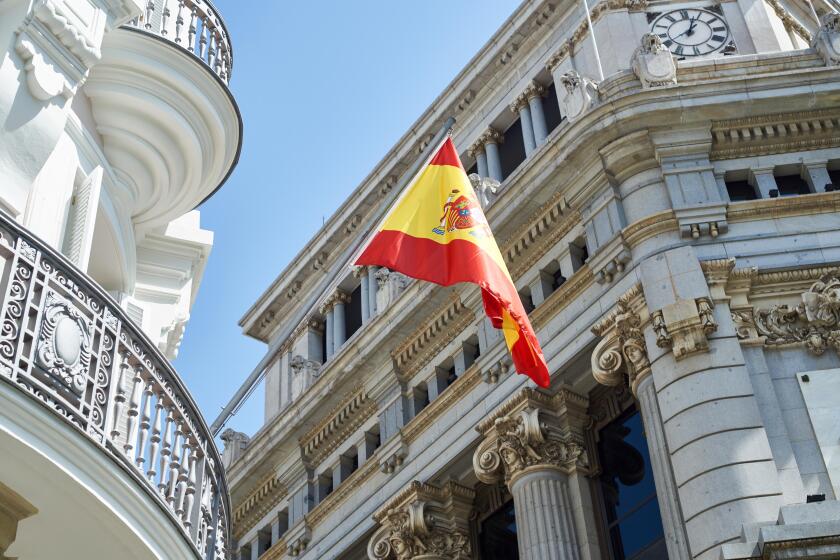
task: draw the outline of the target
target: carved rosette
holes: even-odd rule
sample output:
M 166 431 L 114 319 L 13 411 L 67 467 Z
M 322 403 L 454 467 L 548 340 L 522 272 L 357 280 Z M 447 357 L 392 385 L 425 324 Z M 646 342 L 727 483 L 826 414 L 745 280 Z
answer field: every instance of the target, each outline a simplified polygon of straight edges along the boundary
M 608 386 L 619 386 L 627 382 L 634 391 L 640 380 L 650 373 L 650 363 L 642 329 L 649 316 L 640 285 L 636 285 L 619 298 L 617 309 L 593 327 L 592 332 L 603 339 L 596 347 L 591 358 L 593 375 L 598 383 Z M 653 328 L 657 330 L 657 322 L 655 318 Z
M 672 54 L 663 44 L 659 36 L 654 33 L 646 33 L 642 38 L 641 44 L 634 53 L 631 59 L 632 69 L 641 82 L 643 89 L 659 87 L 676 84 L 677 80 L 676 67 Z
M 471 540 L 469 536 L 469 524 L 475 492 L 452 481 L 441 487 L 414 481 L 374 514 L 374 519 L 380 526 L 369 542 L 367 552 L 370 560 L 411 560 L 415 559 L 434 560 L 468 560 L 473 558 Z
M 473 455 L 473 467 L 478 479 L 487 484 L 494 484 L 503 479 L 509 486 L 520 475 L 533 470 L 552 469 L 568 474 L 576 471 L 589 472 L 590 464 L 585 435 L 585 426 L 590 422 L 585 412 L 589 401 L 564 387 L 557 395 L 549 396 L 529 388 L 522 391 L 505 404 L 477 428 L 486 436 Z
M 810 45 L 821 54 L 827 65 L 832 66 L 840 64 L 840 14 L 836 13 L 828 13 L 822 16 L 820 29 L 814 36 Z
M 86 386 L 91 356 L 92 325 L 73 305 L 51 291 L 47 296 L 44 314 L 37 342 L 36 357 L 38 364 L 55 380 L 78 395 L 82 394 Z

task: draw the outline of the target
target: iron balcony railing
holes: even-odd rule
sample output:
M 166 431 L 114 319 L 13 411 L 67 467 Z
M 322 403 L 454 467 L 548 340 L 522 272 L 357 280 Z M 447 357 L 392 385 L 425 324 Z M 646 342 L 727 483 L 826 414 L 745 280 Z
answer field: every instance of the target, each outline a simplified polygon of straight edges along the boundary
M 85 435 L 126 472 L 161 506 L 161 514 L 168 516 L 194 548 L 197 559 L 225 560 L 229 531 L 229 499 L 221 459 L 210 432 L 194 402 L 168 361 L 103 289 L 54 250 L 4 214 L 0 213 L 0 257 L 5 261 L 0 282 L 0 381 L 28 394 Z

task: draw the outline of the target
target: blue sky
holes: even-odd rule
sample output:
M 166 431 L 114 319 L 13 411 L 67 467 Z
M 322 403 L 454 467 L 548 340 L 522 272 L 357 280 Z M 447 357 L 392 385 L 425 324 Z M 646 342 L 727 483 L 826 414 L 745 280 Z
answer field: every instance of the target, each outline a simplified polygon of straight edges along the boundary
M 246 127 L 240 164 L 223 188 L 201 208 L 202 226 L 215 232 L 215 242 L 175 365 L 210 423 L 263 356 L 266 346 L 242 334 L 237 321 L 317 230 L 516 8 L 520 0 L 467 0 L 287 2 L 279 0 L 213 0 L 228 26 L 234 49 L 234 66 L 231 85 Z M 261 427 L 263 395 L 261 387 L 227 426 L 251 434 Z

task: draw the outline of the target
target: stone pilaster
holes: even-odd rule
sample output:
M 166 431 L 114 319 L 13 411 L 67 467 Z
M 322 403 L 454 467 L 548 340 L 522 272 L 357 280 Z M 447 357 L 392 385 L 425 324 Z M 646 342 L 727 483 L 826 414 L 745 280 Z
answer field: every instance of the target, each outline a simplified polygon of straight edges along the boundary
M 470 522 L 475 494 L 474 490 L 450 481 L 441 487 L 415 481 L 379 509 L 372 518 L 380 526 L 369 541 L 367 552 L 369 560 L 471 560 L 474 556 L 470 528 Z
M 564 387 L 553 397 L 529 388 L 524 389 L 500 407 L 476 428 L 485 436 L 473 456 L 474 469 L 480 481 L 491 485 L 503 479 L 513 495 L 517 519 L 520 557 L 524 560 L 580 559 L 580 552 L 569 481 L 569 477 L 589 473 L 590 466 L 585 427 L 590 423 L 586 411 L 589 400 Z

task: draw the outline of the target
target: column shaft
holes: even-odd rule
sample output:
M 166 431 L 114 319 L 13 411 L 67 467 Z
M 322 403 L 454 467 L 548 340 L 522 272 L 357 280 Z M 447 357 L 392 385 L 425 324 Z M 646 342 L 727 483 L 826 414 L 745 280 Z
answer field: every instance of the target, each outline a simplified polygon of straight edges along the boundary
M 331 358 L 334 352 L 334 325 L 333 327 L 334 319 L 334 312 L 332 307 L 326 313 L 325 327 L 326 347 L 326 359 Z
M 478 170 L 478 174 L 482 177 L 487 177 L 489 172 L 488 169 L 487 157 L 485 151 L 480 151 L 476 153 L 476 159 Z
M 532 121 L 532 114 L 530 109 L 527 104 L 523 104 L 519 108 L 518 112 L 521 124 L 526 156 L 529 156 L 536 148 L 535 133 Z
M 363 324 L 368 322 L 371 316 L 370 311 L 369 298 L 370 300 L 370 291 L 369 287 L 370 281 L 369 274 L 369 270 L 366 268 L 362 270 L 360 277 L 361 289 L 361 304 L 362 320 Z
M 548 134 L 546 121 L 542 104 L 542 100 L 540 96 L 534 96 L 528 100 L 536 145 L 538 146 L 544 143 Z
M 378 284 L 375 275 L 377 268 L 368 268 L 368 280 L 369 292 L 368 301 L 369 317 L 372 318 L 376 315 L 377 307 L 376 303 L 377 301 Z
M 648 375 L 637 387 L 636 395 L 639 401 L 641 415 L 643 420 L 657 496 L 669 558 L 676 560 L 691 560 L 682 515 L 678 499 L 678 492 L 670 462 L 670 455 L 666 441 L 652 376 Z
M 761 198 L 770 198 L 770 191 L 778 188 L 777 187 L 772 170 L 753 171 L 753 172 L 755 184 L 759 192 Z
M 806 175 L 805 177 L 810 186 L 812 191 L 818 193 L 825 192 L 825 186 L 832 183 L 825 163 L 820 164 L 813 164 L 806 165 Z M 836 187 L 840 187 L 840 185 L 836 185 Z
M 344 301 L 337 301 L 334 306 L 333 311 L 333 320 L 334 332 L 333 336 L 334 352 L 338 351 L 344 343 L 346 339 L 345 320 L 345 305 Z
M 527 473 L 515 478 L 510 485 L 515 507 L 520 559 L 525 560 L 576 560 L 581 558 L 574 525 L 572 504 L 569 495 L 566 475 L 554 470 L 547 470 Z
M 495 142 L 487 142 L 485 145 L 485 150 L 487 158 L 488 176 L 500 182 L 503 180 L 499 148 Z

